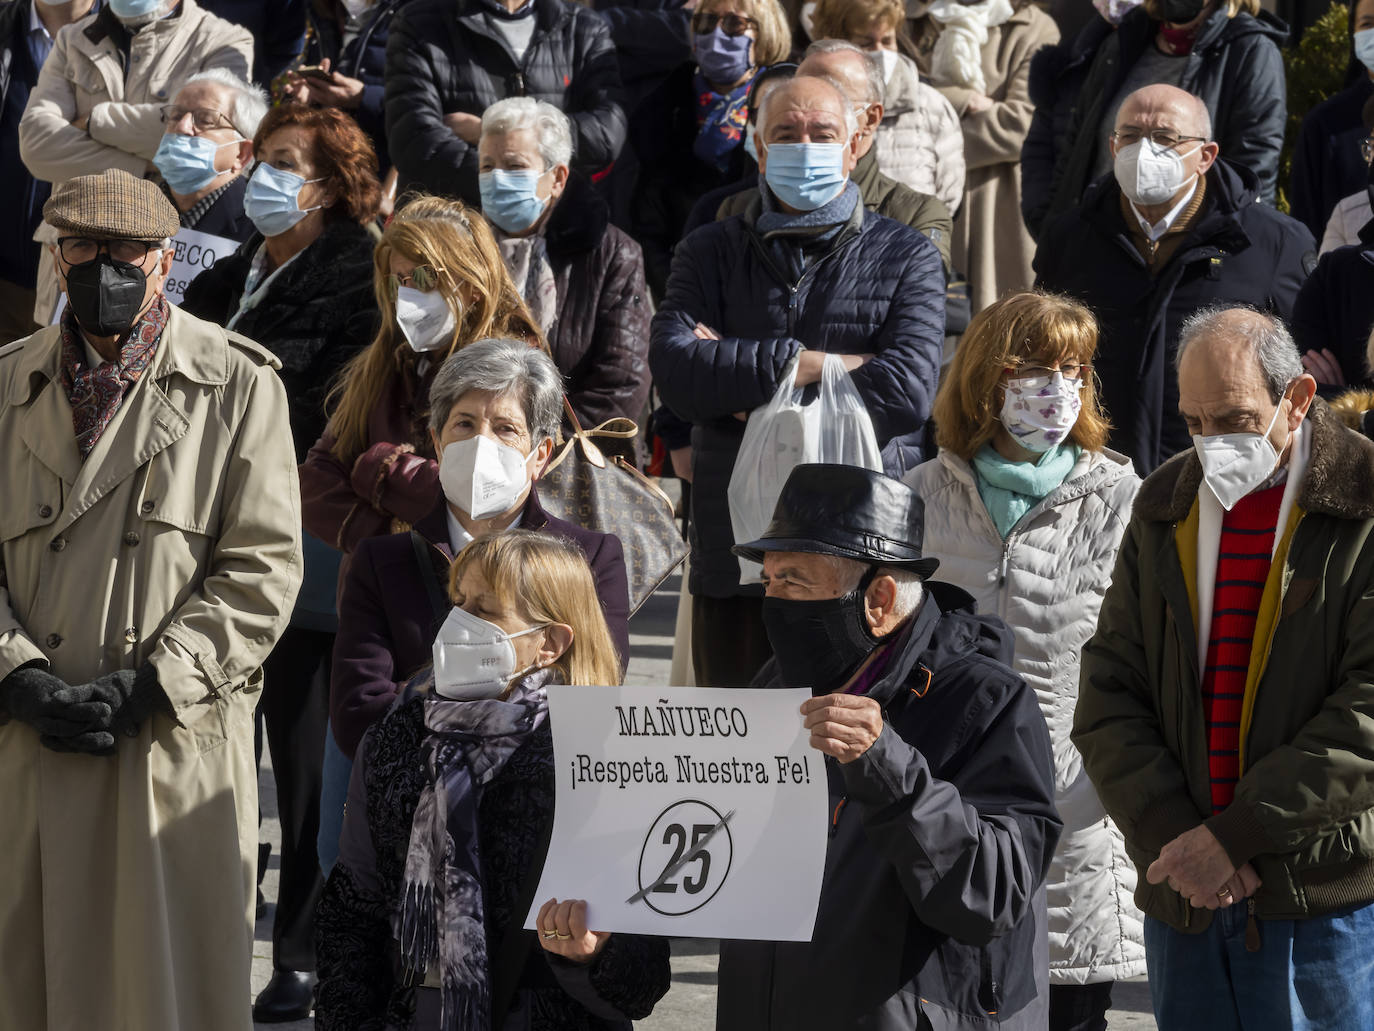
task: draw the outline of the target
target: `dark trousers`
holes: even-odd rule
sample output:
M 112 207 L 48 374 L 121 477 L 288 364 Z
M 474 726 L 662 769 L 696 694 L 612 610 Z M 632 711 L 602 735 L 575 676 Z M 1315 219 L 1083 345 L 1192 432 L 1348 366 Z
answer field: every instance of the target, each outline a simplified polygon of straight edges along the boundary
M 1109 981 L 1079 985 L 1052 985 L 1049 990 L 1049 1031 L 1107 1031 L 1106 1014 L 1111 1005 L 1111 992 L 1115 981 Z
M 271 754 L 281 829 L 280 879 L 273 928 L 273 961 L 277 969 L 314 971 L 314 912 L 324 885 L 316 850 L 323 761 L 323 743 L 328 723 L 329 676 L 334 637 L 332 633 L 290 627 L 283 635 L 264 665 L 264 684 L 258 710 Z
M 717 598 L 694 595 L 692 599 L 692 653 L 695 676 L 698 685 L 713 687 L 748 687 L 755 676 L 773 654 L 762 620 L 762 596 Z

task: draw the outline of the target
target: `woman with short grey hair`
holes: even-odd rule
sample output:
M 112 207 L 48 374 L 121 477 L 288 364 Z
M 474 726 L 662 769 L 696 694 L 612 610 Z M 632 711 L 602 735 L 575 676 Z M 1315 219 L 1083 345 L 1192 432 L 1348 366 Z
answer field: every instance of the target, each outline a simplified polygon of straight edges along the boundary
M 519 340 L 488 337 L 465 346 L 444 361 L 430 388 L 429 432 L 438 462 L 438 478 L 442 493 L 432 511 L 402 532 L 365 538 L 356 545 L 343 577 L 330 689 L 331 748 L 326 763 L 326 786 L 321 802 L 321 826 L 331 828 L 319 854 L 326 873 L 335 858 L 350 763 L 366 729 L 383 716 L 409 677 L 430 663 L 434 636 L 447 614 L 447 601 L 436 605 L 452 561 L 471 541 L 514 526 L 554 535 L 571 542 L 585 554 L 622 667 L 628 662 L 628 581 L 623 549 L 618 537 L 582 528 L 546 514 L 539 501 L 536 483 L 553 450 L 562 410 L 561 376 L 546 353 Z
M 555 364 L 567 379 L 567 396 L 579 420 L 588 427 L 618 416 L 638 421 L 646 403 L 649 386 L 647 352 L 650 309 L 645 286 L 643 259 L 639 245 L 609 222 L 609 209 L 591 183 L 570 170 L 573 134 L 568 116 L 550 104 L 527 97 L 513 97 L 493 103 L 482 116 L 478 156 L 482 212 L 492 227 L 508 270 L 548 341 Z

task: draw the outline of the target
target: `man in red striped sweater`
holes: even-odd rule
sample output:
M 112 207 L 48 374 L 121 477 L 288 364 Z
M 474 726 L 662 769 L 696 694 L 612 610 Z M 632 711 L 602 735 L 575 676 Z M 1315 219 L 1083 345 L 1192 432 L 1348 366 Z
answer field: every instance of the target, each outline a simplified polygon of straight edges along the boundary
M 1179 407 L 1195 446 L 1158 469 L 1141 487 L 1094 637 L 1085 648 L 1073 739 L 1107 810 L 1122 830 L 1141 875 L 1135 901 L 1146 914 L 1147 962 L 1157 1021 L 1167 1031 L 1283 1031 L 1374 1027 L 1374 775 L 1374 444 L 1343 427 L 1321 400 L 1283 323 L 1251 309 L 1204 310 L 1185 322 L 1177 352 Z

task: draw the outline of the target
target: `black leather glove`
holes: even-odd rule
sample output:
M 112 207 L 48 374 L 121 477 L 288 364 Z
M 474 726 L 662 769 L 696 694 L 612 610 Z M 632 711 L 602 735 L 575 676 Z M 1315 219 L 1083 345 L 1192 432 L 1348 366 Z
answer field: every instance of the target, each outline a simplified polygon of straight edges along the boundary
M 146 663 L 137 670 L 120 670 L 100 677 L 89 685 L 93 697 L 108 704 L 111 713 L 109 730 L 132 737 L 137 735 L 140 725 L 156 711 L 172 712 L 170 702 L 158 683 L 155 667 Z
M 114 739 L 109 730 L 112 709 L 108 702 L 96 697 L 91 685 L 72 686 L 44 669 L 30 665 L 14 670 L 0 682 L 0 706 L 12 716 L 28 724 L 40 733 L 45 744 L 55 741 L 69 742 L 79 737 L 83 737 L 84 751 L 113 750 Z

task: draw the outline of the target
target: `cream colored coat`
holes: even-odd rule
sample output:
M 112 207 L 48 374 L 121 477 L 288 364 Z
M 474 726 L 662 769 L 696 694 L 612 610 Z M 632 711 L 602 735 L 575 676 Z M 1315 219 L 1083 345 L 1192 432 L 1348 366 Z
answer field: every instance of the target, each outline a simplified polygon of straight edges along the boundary
M 956 270 L 968 275 L 974 314 L 1007 292 L 1028 289 L 1035 280 L 1031 266 L 1035 246 L 1019 215 L 1021 185 L 1020 152 L 1035 109 L 1028 92 L 1029 66 L 1034 53 L 1059 41 L 1059 30 L 1052 19 L 1032 3 L 1016 11 L 1008 21 L 989 30 L 989 38 L 982 50 L 982 67 L 992 108 L 976 113 L 967 113 L 971 90 L 932 80 L 961 116 L 966 170 L 965 198 L 953 227 L 952 259 Z M 923 73 L 929 74 L 929 56 L 939 32 L 936 23 L 928 17 L 917 22 L 918 63 Z
M 141 178 L 153 172 L 152 160 L 164 132 L 160 108 L 171 101 L 191 74 L 221 66 L 247 80 L 252 65 L 253 41 L 250 32 L 207 11 L 192 0 L 181 0 L 181 14 L 148 25 L 132 37 L 127 76 L 116 44 L 102 33 L 95 13 L 61 29 L 30 96 L 19 126 L 20 155 L 34 178 L 55 183 L 117 167 Z M 34 318 L 40 324 L 50 323 L 59 291 L 56 273 L 47 259 L 40 263 Z M 44 222 L 34 238 L 48 246 L 56 242 L 56 233 Z M 88 129 L 82 132 L 70 123 L 89 117 Z
M 949 101 L 935 88 L 921 81 L 915 61 L 904 55 L 898 55 L 897 65 L 886 86 L 884 118 L 873 140 L 880 172 L 918 192 L 937 196 L 954 215 L 962 203 L 965 181 L 964 147 L 959 118 Z
M 0 679 L 31 660 L 46 660 L 57 677 L 80 684 L 108 671 L 152 663 L 177 716 L 153 716 L 110 757 L 59 753 L 42 747 L 33 728 L 0 714 L 0 1028 L 18 1031 L 248 1031 L 258 811 L 252 725 L 264 659 L 287 623 L 301 576 L 299 489 L 283 388 L 269 352 L 174 308 L 150 368 L 133 388 L 84 464 L 75 443 L 72 412 L 61 384 L 59 330 L 51 326 L 0 351 Z

